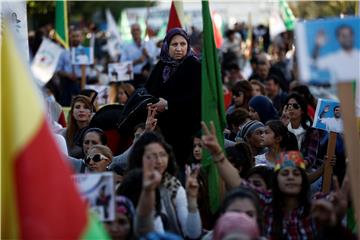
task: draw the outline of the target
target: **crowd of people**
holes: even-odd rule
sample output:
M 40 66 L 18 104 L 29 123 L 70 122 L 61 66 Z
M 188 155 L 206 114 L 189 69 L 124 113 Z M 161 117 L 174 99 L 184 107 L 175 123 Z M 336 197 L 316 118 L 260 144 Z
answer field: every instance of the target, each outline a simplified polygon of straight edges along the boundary
M 201 50 L 192 48 L 192 35 L 179 28 L 171 29 L 159 44 L 141 39 L 141 30 L 139 24 L 132 24 L 131 29 L 133 42 L 126 46 L 117 61 L 133 61 L 134 79 L 114 86 L 113 105 L 119 105 L 125 111 L 136 94 L 145 93 L 153 96 L 157 100 L 140 106 L 148 113 L 137 119 L 130 138 L 124 151 L 118 151 L 111 147 L 113 139 L 107 130 L 91 125 L 91 119 L 103 108 L 96 105 L 96 92 L 81 90 L 78 66 L 71 65 L 69 52 L 65 51 L 60 59 L 55 77 L 45 86 L 50 119 L 59 143 L 74 173 L 96 173 L 110 171 L 116 176 L 116 220 L 103 224 L 113 239 L 248 239 L 356 239 L 346 162 L 345 148 L 342 133 L 337 134 L 334 156 L 326 156 L 329 133 L 312 127 L 317 101 L 307 86 L 299 83 L 292 32 L 285 32 L 269 43 L 265 44 L 266 34 L 254 38 L 249 55 L 246 39 L 249 34 L 239 25 L 227 32 L 223 47 L 219 49 L 225 98 L 227 124 L 224 135 L 225 149 L 221 148 L 214 124 L 207 125 L 201 121 Z M 211 212 L 209 204 L 208 174 L 201 166 L 203 150 L 209 152 L 224 185 L 221 207 L 217 212 Z M 333 177 L 331 191 L 327 193 L 322 192 L 324 165 L 329 160 L 333 169 Z M 73 29 L 70 36 L 72 47 L 80 45 L 84 39 L 81 30 Z M 88 66 L 87 71 L 88 82 L 99 76 Z M 70 106 L 67 123 L 59 106 Z M 337 115 L 342 116 L 338 108 Z

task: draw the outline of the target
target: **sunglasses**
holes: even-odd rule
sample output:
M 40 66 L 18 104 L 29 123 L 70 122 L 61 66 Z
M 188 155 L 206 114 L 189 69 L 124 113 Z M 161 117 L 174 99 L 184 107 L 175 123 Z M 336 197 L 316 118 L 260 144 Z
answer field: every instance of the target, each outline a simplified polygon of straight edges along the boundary
M 287 108 L 290 106 L 292 106 L 292 108 L 298 110 L 296 109 L 300 109 L 300 105 L 296 103 L 291 103 L 293 104 L 289 103 L 285 105 L 287 106 Z
M 91 160 L 94 162 L 101 162 L 99 161 L 109 159 L 103 155 L 98 153 L 99 154 L 92 155 L 94 156 L 89 156 L 85 159 L 85 163 L 88 164 L 89 164 Z

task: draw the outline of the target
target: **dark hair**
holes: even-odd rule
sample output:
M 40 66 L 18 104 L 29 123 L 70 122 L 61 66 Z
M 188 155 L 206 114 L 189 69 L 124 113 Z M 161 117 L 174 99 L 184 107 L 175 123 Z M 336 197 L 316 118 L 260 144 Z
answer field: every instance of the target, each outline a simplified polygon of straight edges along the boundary
M 246 177 L 247 180 L 250 176 L 251 176 L 255 174 L 261 176 L 265 183 L 267 187 L 267 189 L 271 189 L 272 187 L 272 181 L 273 169 L 270 168 L 266 166 L 263 166 L 259 165 L 261 166 L 257 166 L 250 169 Z
M 272 200 L 273 216 L 272 229 L 271 236 L 276 236 L 277 239 L 284 239 L 282 232 L 283 228 L 284 206 L 286 205 L 285 198 L 286 200 L 284 193 L 280 191 L 278 182 L 277 178 L 280 171 L 278 171 L 273 174 Z M 302 179 L 301 190 L 297 198 L 299 203 L 298 208 L 303 208 L 302 216 L 298 217 L 305 217 L 309 215 L 310 211 L 310 184 L 306 173 L 303 169 L 297 168 L 300 170 Z
M 135 208 L 137 207 L 140 196 L 142 190 L 143 174 L 143 170 L 139 168 L 135 169 L 133 169 L 126 174 L 121 184 L 117 190 L 116 191 L 116 195 L 120 195 L 125 196 L 131 200 Z M 160 215 L 161 209 L 161 203 L 160 199 L 161 199 L 159 190 L 157 188 L 156 190 L 156 199 L 155 210 L 158 216 L 159 213 Z
M 240 142 L 242 143 L 238 143 L 233 146 L 228 147 L 225 149 L 227 157 L 227 158 L 236 169 L 242 168 L 240 174 L 242 178 L 246 176 L 248 172 L 253 165 L 253 158 L 250 146 L 246 143 L 244 142 Z
M 295 92 L 304 97 L 307 103 L 308 104 L 312 106 L 314 108 L 316 108 L 316 100 L 314 96 L 311 93 L 308 87 L 309 86 L 303 85 L 299 85 L 292 88 L 292 92 Z
M 221 206 L 220 213 L 224 214 L 229 206 L 235 201 L 239 199 L 247 199 L 251 201 L 255 207 L 257 212 L 257 222 L 261 233 L 263 230 L 263 217 L 262 212 L 260 208 L 260 204 L 259 199 L 256 193 L 250 188 L 246 188 L 240 187 L 230 191 L 226 194 Z
M 265 80 L 265 82 L 271 81 L 272 80 L 276 85 L 280 85 L 280 78 L 278 76 L 274 74 L 270 74 Z
M 236 108 L 231 114 L 227 114 L 226 117 L 227 123 L 230 127 L 232 124 L 238 127 L 245 122 L 247 118 L 250 118 L 249 114 L 247 110 L 243 108 Z
M 302 112 L 301 117 L 301 122 L 300 122 L 302 127 L 306 130 L 310 127 L 307 124 L 308 121 L 312 126 L 312 122 L 307 112 L 307 103 L 305 99 L 300 95 L 296 93 L 291 93 L 291 94 L 287 96 L 285 103 L 287 104 L 288 103 L 290 99 L 295 99 L 296 101 L 300 106 Z
M 335 105 L 333 109 L 334 112 L 336 110 L 334 109 L 340 108 L 340 105 Z
M 349 29 L 353 36 L 354 34 L 352 27 L 348 25 L 344 24 L 341 25 L 336 28 L 336 37 L 338 38 L 340 34 L 340 32 L 344 29 Z
M 243 106 L 240 106 L 247 109 L 248 107 L 248 103 L 252 96 L 252 87 L 249 81 L 245 80 L 241 80 L 234 85 L 231 90 L 232 90 L 233 95 L 237 96 L 236 95 L 240 92 L 243 92 L 244 96 Z
M 135 143 L 131 152 L 128 159 L 128 171 L 137 168 L 142 168 L 143 160 L 142 161 L 145 150 L 145 147 L 150 144 L 154 143 L 158 143 L 162 146 L 163 146 L 168 155 L 168 165 L 166 171 L 170 174 L 174 176 L 176 176 L 177 167 L 176 165 L 175 156 L 173 152 L 172 147 L 164 140 L 163 136 L 158 133 L 154 132 L 145 132 Z
M 281 137 L 280 145 L 281 151 L 285 151 L 298 150 L 298 145 L 295 135 L 288 131 L 288 129 L 283 124 L 280 120 L 270 120 L 264 125 L 268 126 L 274 133 L 276 138 L 277 137 Z
M 82 136 L 82 141 L 80 142 L 83 142 L 86 135 L 91 132 L 97 133 L 99 135 L 101 144 L 103 145 L 107 145 L 107 137 L 103 130 L 99 128 L 90 128 L 88 129 L 84 132 Z

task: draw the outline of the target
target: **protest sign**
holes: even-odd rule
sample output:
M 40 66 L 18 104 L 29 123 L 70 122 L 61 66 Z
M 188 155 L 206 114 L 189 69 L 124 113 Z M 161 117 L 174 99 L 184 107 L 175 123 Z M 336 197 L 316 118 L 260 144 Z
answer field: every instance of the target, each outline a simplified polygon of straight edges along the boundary
M 121 48 L 122 40 L 118 30 L 117 26 L 113 17 L 110 10 L 106 9 L 107 30 L 108 35 L 107 42 L 107 48 L 108 52 L 112 59 L 118 59 L 121 52 Z
M 94 63 L 94 59 L 93 48 L 89 47 L 88 47 L 78 46 L 80 47 L 72 48 L 71 49 L 71 54 L 72 64 L 77 65 L 90 65 Z
M 97 98 L 97 102 L 99 106 L 105 105 L 109 103 L 109 86 L 107 85 L 101 85 L 98 84 L 94 85 L 86 85 L 85 89 L 90 89 L 94 90 L 98 93 Z
M 115 205 L 114 180 L 112 172 L 105 172 L 103 173 L 79 174 L 74 175 L 73 177 L 79 189 L 80 193 L 87 203 L 92 211 L 97 214 L 101 221 L 113 221 L 115 218 Z
M 60 46 L 45 38 L 44 38 L 37 52 L 31 65 L 31 68 L 32 72 L 36 78 L 40 80 L 43 84 L 45 84 L 50 80 L 54 73 L 55 72 L 58 61 L 63 50 Z
M 341 117 L 341 111 L 340 104 L 338 101 L 326 99 L 318 99 L 318 101 L 314 119 L 313 126 L 315 128 L 322 129 L 326 131 L 330 132 L 342 133 L 343 131 L 343 121 Z
M 354 81 L 360 78 L 360 43 L 359 38 L 360 30 L 359 26 L 360 22 L 360 18 L 352 17 L 347 18 L 337 18 L 308 21 L 297 23 L 296 32 L 297 55 L 299 64 L 299 71 L 301 80 L 313 84 L 327 84 L 339 82 Z
M 125 81 L 132 80 L 134 76 L 133 75 L 133 66 L 131 61 L 123 61 L 125 62 L 116 63 L 112 63 L 108 64 L 108 75 L 111 82 Z
M 27 20 L 26 1 L 0 1 L 1 16 L 0 21 L 1 25 L 1 29 L 0 40 L 1 38 L 4 21 L 7 21 L 12 29 L 15 36 L 18 41 L 20 51 L 19 52 L 25 56 L 28 61 L 30 59 L 29 55 L 28 32 Z

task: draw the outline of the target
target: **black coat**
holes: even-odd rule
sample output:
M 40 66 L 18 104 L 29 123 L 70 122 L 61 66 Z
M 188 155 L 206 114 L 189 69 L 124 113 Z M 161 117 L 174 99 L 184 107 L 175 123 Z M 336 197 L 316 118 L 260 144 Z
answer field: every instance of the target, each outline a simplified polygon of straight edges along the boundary
M 159 61 L 151 73 L 145 87 L 149 92 L 151 94 L 159 98 L 163 98 L 168 101 L 168 109 L 158 115 L 158 124 L 167 142 L 173 146 L 175 154 L 178 164 L 183 165 L 190 155 L 192 150 L 192 136 L 194 136 L 196 132 L 200 130 L 201 112 L 201 64 L 195 57 L 191 56 L 185 59 L 165 83 L 162 76 L 165 65 L 163 62 Z

